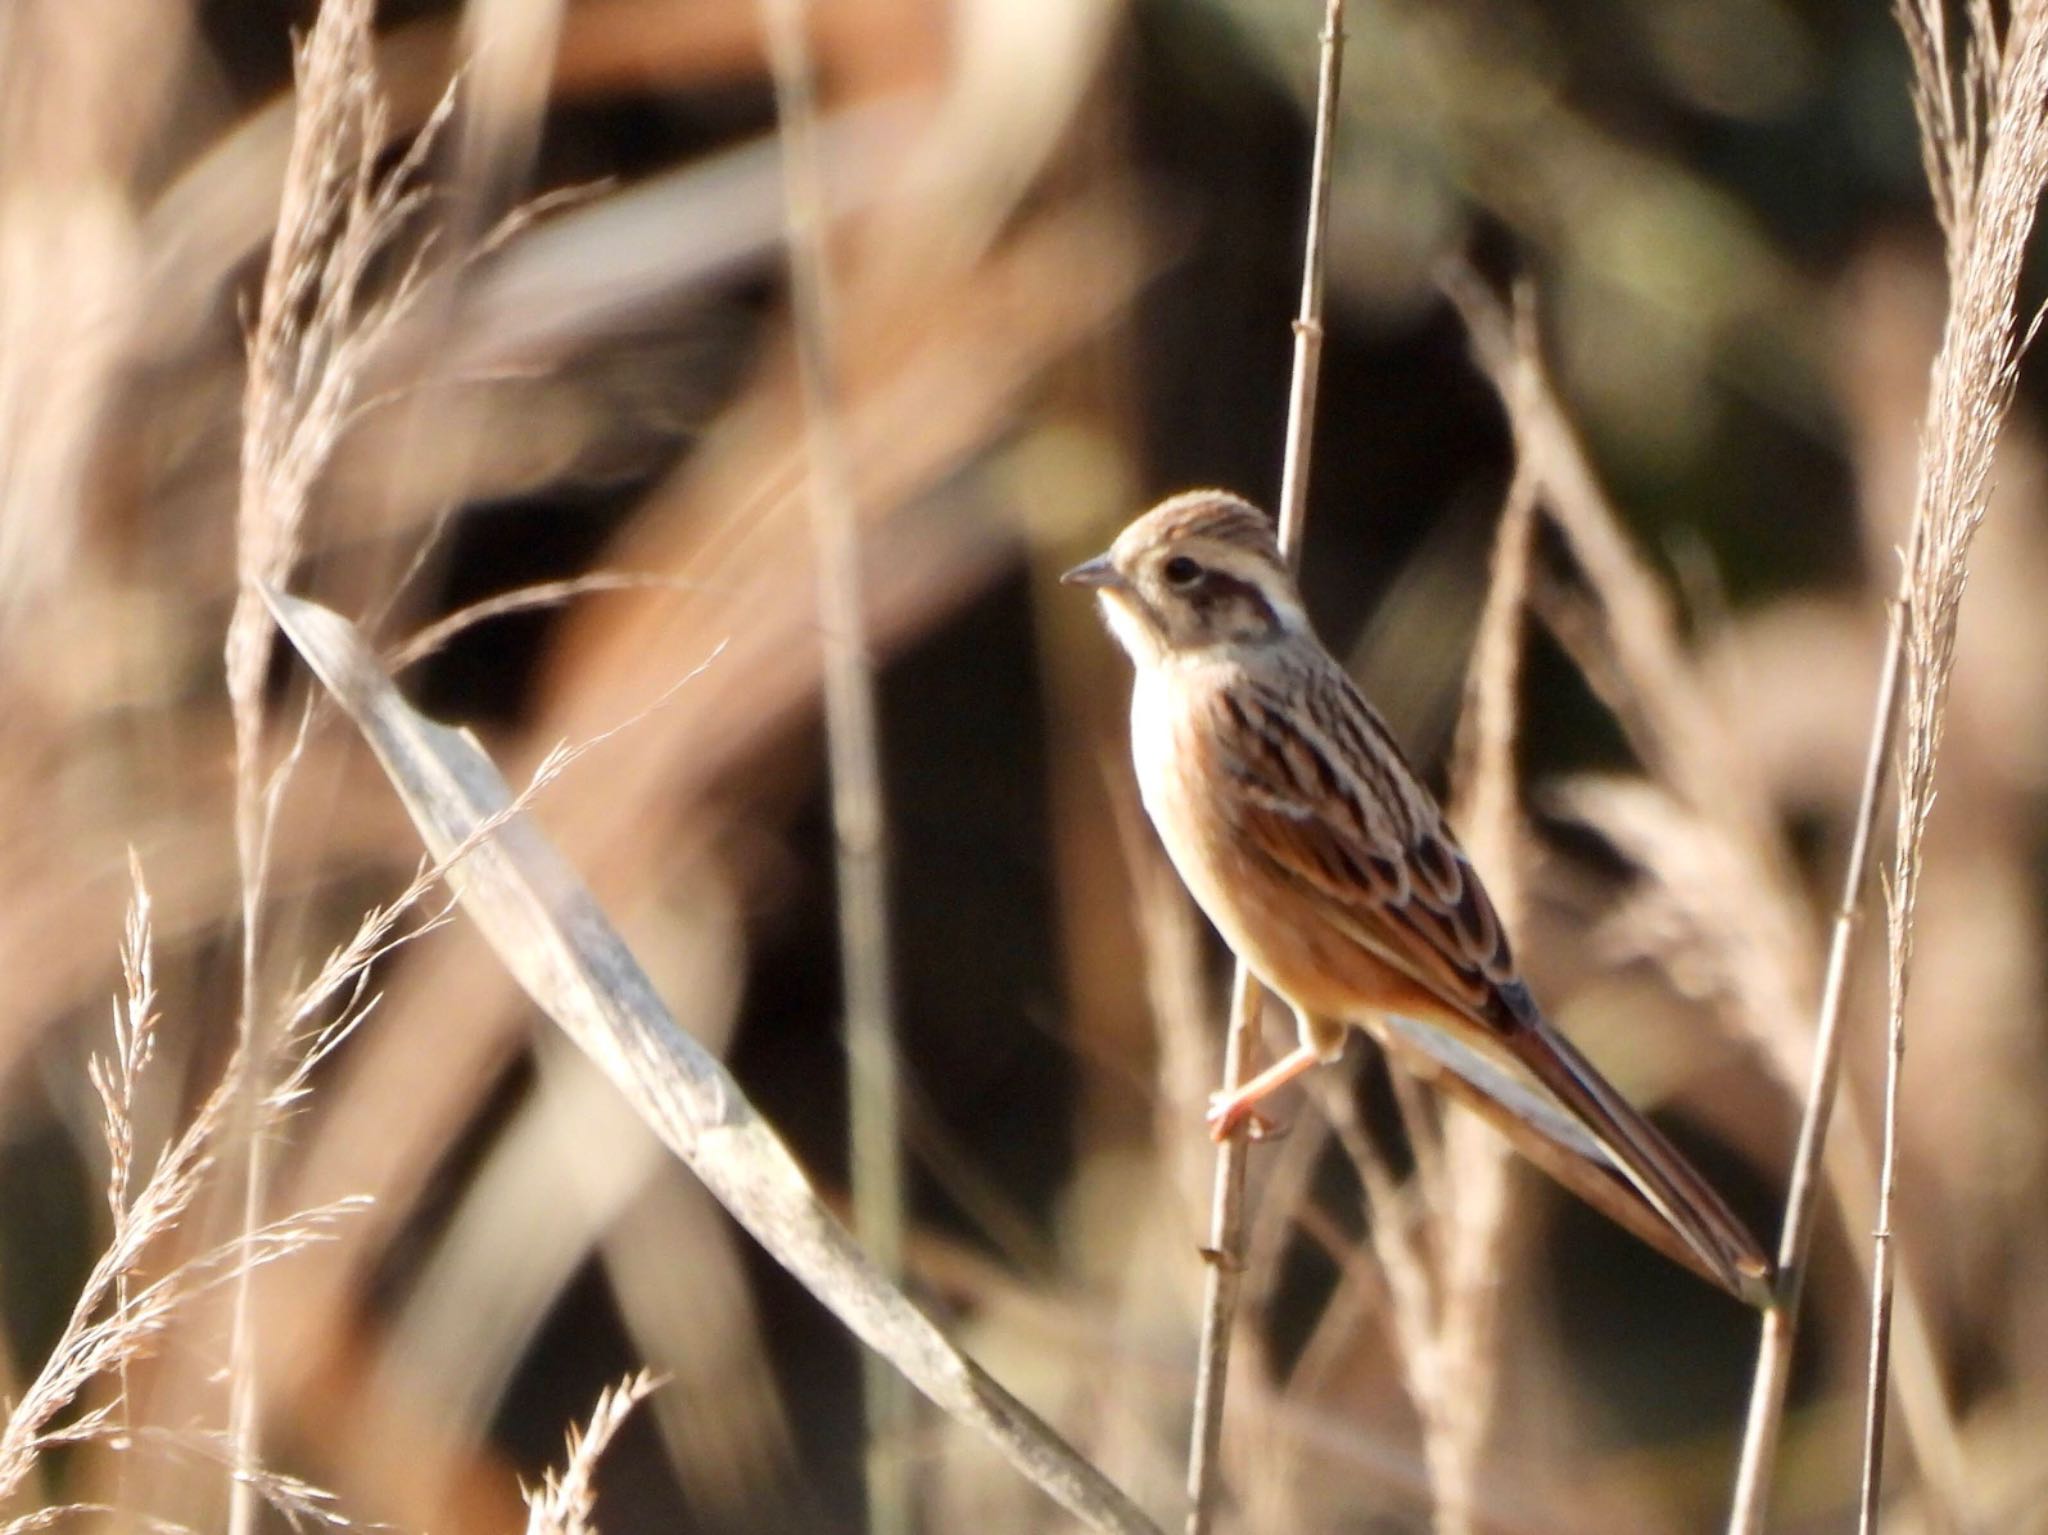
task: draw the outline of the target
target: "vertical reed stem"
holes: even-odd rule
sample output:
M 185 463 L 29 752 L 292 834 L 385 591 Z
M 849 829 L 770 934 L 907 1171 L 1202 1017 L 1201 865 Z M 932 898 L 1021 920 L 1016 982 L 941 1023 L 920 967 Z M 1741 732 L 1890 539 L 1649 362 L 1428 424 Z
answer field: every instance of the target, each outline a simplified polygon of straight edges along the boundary
M 1902 644 L 1900 615 L 1893 605 L 1854 827 L 1832 932 L 1816 1027 L 1813 1063 L 1791 1173 L 1777 1257 L 1778 1270 L 1772 1302 L 1762 1319 L 1762 1331 L 1728 1526 L 1729 1535 L 1760 1535 L 1767 1507 L 1768 1480 L 1775 1463 L 1797 1334 L 1798 1311 L 1820 1205 L 1822 1153 L 1839 1077 L 1842 1017 L 1855 928 L 1897 715 Z
M 843 425 L 843 399 L 835 345 L 833 280 L 825 245 L 825 214 L 807 0 L 762 0 L 783 141 L 783 173 L 796 356 L 807 446 L 809 490 L 824 657 L 823 686 L 835 835 L 839 928 L 848 1056 L 852 1194 L 855 1230 L 871 1259 L 892 1284 L 902 1280 L 904 1201 L 888 892 L 887 826 L 881 776 L 874 669 L 868 648 L 860 570 L 859 522 Z M 912 1405 L 907 1381 L 880 1355 L 862 1353 L 868 1535 L 905 1535 L 915 1526 L 909 1456 Z
M 1323 336 L 1323 294 L 1329 187 L 1344 36 L 1344 0 L 1326 0 L 1320 43 L 1317 108 L 1299 313 L 1293 325 L 1294 345 L 1279 511 L 1279 542 L 1287 559 L 1299 564 Z M 1243 1259 L 1243 1207 L 1248 1142 L 1240 1130 L 1219 1151 L 1214 1187 L 1188 1475 L 1187 1535 L 1205 1535 L 1213 1529 L 1220 1492 L 1220 1455 L 1229 1358 Z M 1262 1004 L 1262 988 L 1242 961 L 1237 966 L 1225 1047 L 1222 1089 L 1232 1091 L 1244 1081 Z

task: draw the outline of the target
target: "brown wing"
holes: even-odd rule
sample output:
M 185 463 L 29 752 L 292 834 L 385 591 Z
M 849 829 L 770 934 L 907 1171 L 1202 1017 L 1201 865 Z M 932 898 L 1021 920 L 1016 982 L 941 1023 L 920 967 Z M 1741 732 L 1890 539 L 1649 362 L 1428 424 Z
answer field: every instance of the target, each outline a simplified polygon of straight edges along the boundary
M 1230 716 L 1223 759 L 1242 845 L 1283 880 L 1312 896 L 1317 915 L 1330 927 L 1420 986 L 1450 1016 L 1414 1021 L 1428 1028 L 1458 1019 L 1472 1026 L 1468 1039 L 1435 1056 L 1471 1095 L 1489 1100 L 1496 1123 L 1515 1112 L 1498 1089 L 1500 1056 L 1513 1063 L 1596 1141 L 1605 1159 L 1696 1258 L 1692 1264 L 1744 1299 L 1760 1303 L 1771 1267 L 1758 1244 L 1691 1164 L 1543 1019 L 1517 972 L 1504 930 L 1470 863 L 1380 720 L 1332 663 L 1281 687 L 1248 679 L 1217 701 Z M 1585 1146 L 1551 1135 L 1560 1155 L 1534 1158 L 1576 1191 L 1590 1193 L 1586 1180 L 1561 1173 L 1564 1155 L 1584 1156 Z M 1483 1071 L 1459 1069 L 1473 1046 L 1492 1046 L 1497 1059 Z M 1593 1200 L 1613 1215 L 1612 1196 Z
M 1516 984 L 1516 969 L 1501 922 L 1430 795 L 1413 773 L 1381 721 L 1338 669 L 1328 663 L 1282 685 L 1248 680 L 1220 695 L 1216 705 L 1231 717 L 1216 735 L 1240 845 L 1286 883 L 1303 887 L 1332 928 L 1420 986 L 1450 1011 L 1489 1031 L 1506 1032 L 1514 1026 L 1500 991 Z

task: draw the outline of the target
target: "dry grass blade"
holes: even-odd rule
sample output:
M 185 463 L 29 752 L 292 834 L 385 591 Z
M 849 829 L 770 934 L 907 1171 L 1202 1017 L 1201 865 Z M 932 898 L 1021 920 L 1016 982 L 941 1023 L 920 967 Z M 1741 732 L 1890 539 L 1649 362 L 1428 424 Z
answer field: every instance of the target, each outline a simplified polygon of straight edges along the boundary
M 314 604 L 273 593 L 269 597 L 281 626 L 368 740 L 435 858 L 445 862 L 460 903 L 520 985 L 611 1079 L 635 1110 L 755 1238 L 860 1339 L 886 1357 L 943 1410 L 983 1435 L 1018 1468 L 1091 1528 L 1129 1534 L 1157 1529 L 1125 1495 L 955 1347 L 899 1290 L 888 1284 L 820 1200 L 785 1145 L 714 1058 L 677 1025 L 574 871 L 517 809 L 519 804 L 471 737 L 426 719 L 403 702 L 352 625 Z
M 385 652 L 382 663 L 393 673 L 403 671 L 434 654 L 476 625 L 503 617 L 549 609 L 587 594 L 657 590 L 684 592 L 698 589 L 690 583 L 657 574 L 602 571 L 524 586 L 477 601 L 428 624 Z
M 1860 1528 L 1873 1530 L 1881 1494 L 1892 1302 L 1891 1204 L 1897 1169 L 1897 1118 L 1914 917 L 1971 542 L 1986 510 L 1993 461 L 2027 339 L 2017 325 L 2016 292 L 2026 247 L 2048 172 L 2048 8 L 2033 0 L 2013 4 L 2002 44 L 1989 6 L 1968 7 L 1966 55 L 1960 79 L 1949 70 L 1944 41 L 1950 18 L 1940 0 L 1916 0 L 1897 9 L 1914 64 L 1916 105 L 1933 194 L 1947 240 L 1951 287 L 1948 316 L 1922 428 L 1917 496 L 1908 545 L 1898 634 L 1903 658 L 1902 740 L 1895 844 L 1888 893 L 1889 1010 L 1883 1146 L 1876 1234 Z
M 1308 475 L 1321 356 L 1323 287 L 1331 173 L 1340 86 L 1345 14 L 1344 0 L 1326 0 L 1320 43 L 1316 121 L 1299 316 L 1294 323 L 1295 338 L 1279 514 L 1279 542 L 1288 560 L 1298 562 L 1306 513 Z M 1230 1348 L 1243 1255 L 1243 1207 L 1247 1143 L 1241 1134 L 1228 1140 L 1217 1158 L 1188 1474 L 1188 1535 L 1203 1535 L 1213 1524 L 1220 1485 L 1220 1456 Z M 1247 966 L 1239 962 L 1234 980 L 1221 1087 L 1227 1093 L 1243 1083 L 1262 1004 L 1261 988 Z
M 561 1471 L 548 1471 L 541 1486 L 526 1492 L 529 1514 L 526 1535 L 595 1535 L 591 1520 L 595 1500 L 594 1477 L 598 1461 L 633 1409 L 656 1390 L 660 1382 L 642 1370 L 601 1394 L 586 1427 L 580 1432 L 570 1429 L 567 1460 Z

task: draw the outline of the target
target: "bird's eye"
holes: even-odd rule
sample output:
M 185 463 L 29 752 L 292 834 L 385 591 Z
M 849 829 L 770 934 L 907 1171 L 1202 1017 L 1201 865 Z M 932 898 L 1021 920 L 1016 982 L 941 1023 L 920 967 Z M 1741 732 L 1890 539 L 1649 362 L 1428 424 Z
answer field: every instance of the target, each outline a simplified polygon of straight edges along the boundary
M 1171 558 L 1164 564 L 1162 572 L 1165 580 L 1172 586 L 1183 588 L 1193 585 L 1203 574 L 1202 567 L 1193 559 L 1183 555 Z

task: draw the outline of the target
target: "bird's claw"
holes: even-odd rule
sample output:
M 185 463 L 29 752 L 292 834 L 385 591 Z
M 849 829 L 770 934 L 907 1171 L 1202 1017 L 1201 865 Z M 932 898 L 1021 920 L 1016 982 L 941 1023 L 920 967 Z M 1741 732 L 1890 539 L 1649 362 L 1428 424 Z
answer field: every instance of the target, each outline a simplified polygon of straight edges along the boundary
M 1206 1121 L 1212 1140 L 1219 1144 L 1226 1142 L 1242 1128 L 1249 1141 L 1263 1142 L 1280 1138 L 1285 1132 L 1284 1127 L 1260 1112 L 1253 1103 L 1226 1092 L 1219 1092 L 1211 1096 Z

